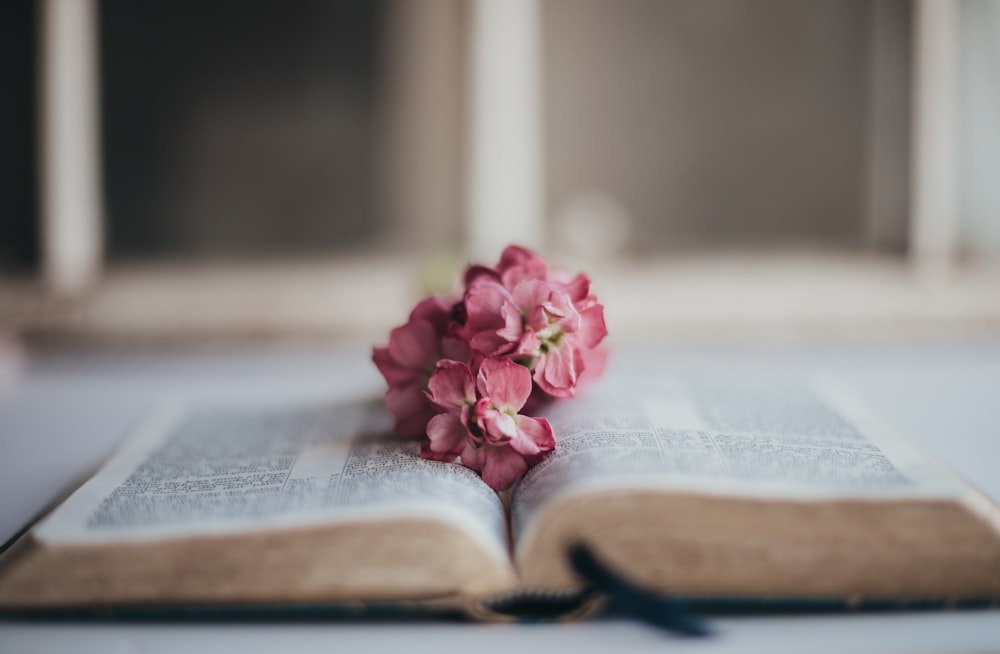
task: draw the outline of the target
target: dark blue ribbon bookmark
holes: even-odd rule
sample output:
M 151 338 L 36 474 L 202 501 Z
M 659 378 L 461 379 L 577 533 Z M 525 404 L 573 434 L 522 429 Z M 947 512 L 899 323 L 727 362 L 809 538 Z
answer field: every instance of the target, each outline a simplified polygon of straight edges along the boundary
M 685 636 L 699 637 L 710 636 L 713 632 L 708 623 L 682 600 L 666 595 L 651 592 L 637 586 L 620 576 L 597 558 L 589 547 L 578 542 L 569 548 L 569 560 L 574 570 L 595 589 L 609 597 L 612 610 L 633 617 L 653 626 Z

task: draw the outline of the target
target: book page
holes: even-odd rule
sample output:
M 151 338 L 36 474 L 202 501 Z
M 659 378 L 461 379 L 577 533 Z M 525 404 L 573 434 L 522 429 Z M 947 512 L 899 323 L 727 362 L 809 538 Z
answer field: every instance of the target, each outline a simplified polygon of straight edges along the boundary
M 328 524 L 332 522 L 402 518 L 434 518 L 454 524 L 482 543 L 500 561 L 509 561 L 504 507 L 498 495 L 466 467 L 419 458 L 418 443 L 392 438 L 392 423 L 380 401 L 263 406 L 227 405 L 165 409 L 153 418 L 92 478 L 35 530 L 38 538 L 51 543 L 87 543 L 168 538 Z
M 512 529 L 518 542 L 531 527 L 532 518 L 545 503 L 571 494 L 618 489 L 671 489 L 732 496 L 805 500 L 841 497 L 959 497 L 969 489 L 875 422 L 832 384 L 785 378 L 695 377 L 670 378 L 660 373 L 635 369 L 616 372 L 572 400 L 554 403 L 546 410 L 557 437 L 557 449 L 525 475 L 512 492 Z

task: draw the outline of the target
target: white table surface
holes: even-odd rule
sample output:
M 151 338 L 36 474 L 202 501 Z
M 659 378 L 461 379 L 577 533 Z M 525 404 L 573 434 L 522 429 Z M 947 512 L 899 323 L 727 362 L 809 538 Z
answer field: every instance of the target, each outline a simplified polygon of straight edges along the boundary
M 627 621 L 611 620 L 563 625 L 362 624 L 244 625 L 41 624 L 0 622 L 0 652 L 100 651 L 105 652 L 267 652 L 402 651 L 407 653 L 452 651 L 509 652 L 516 649 L 586 652 L 621 650 L 732 652 L 1000 652 L 1000 610 L 716 618 L 717 636 L 707 640 L 682 640 Z M 366 388 L 378 393 L 380 381 L 362 349 L 289 347 L 113 353 L 69 352 L 29 356 L 20 368 L 0 356 L 0 540 L 10 536 L 64 488 L 99 464 L 149 408 L 163 399 L 353 393 Z M 666 371 L 833 374 L 846 383 L 875 410 L 932 455 L 1000 502 L 1000 340 L 975 343 L 676 348 L 657 353 Z

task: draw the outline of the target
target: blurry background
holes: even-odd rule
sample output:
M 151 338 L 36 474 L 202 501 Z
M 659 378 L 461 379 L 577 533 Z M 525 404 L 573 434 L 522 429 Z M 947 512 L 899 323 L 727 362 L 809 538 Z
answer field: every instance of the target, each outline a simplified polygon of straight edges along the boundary
M 996 0 L 338 0 L 235 1 L 10 0 L 1 11 L 2 137 L 0 187 L 0 330 L 15 341 L 113 343 L 280 339 L 380 340 L 424 291 L 447 289 L 464 260 L 494 257 L 508 240 L 525 243 L 593 276 L 615 338 L 642 341 L 996 336 L 1000 331 L 1000 3 Z

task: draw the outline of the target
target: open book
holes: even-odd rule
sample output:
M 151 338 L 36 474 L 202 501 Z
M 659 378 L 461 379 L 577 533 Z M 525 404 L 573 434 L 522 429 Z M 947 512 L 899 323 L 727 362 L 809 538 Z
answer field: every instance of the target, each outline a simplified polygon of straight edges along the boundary
M 395 603 L 460 610 L 483 617 L 528 598 L 555 603 L 578 596 L 582 585 L 565 560 L 567 547 L 582 541 L 617 573 L 654 591 L 696 598 L 797 598 L 846 602 L 932 600 L 945 602 L 1000 599 L 1000 510 L 984 496 L 912 450 L 830 386 L 777 379 L 669 378 L 636 370 L 615 372 L 573 400 L 554 403 L 548 413 L 559 447 L 501 498 L 465 467 L 419 459 L 417 443 L 393 439 L 389 417 L 375 400 L 174 407 L 155 414 L 100 471 L 0 557 L 0 610 L 20 614 L 70 608 L 315 605 L 360 607 Z

